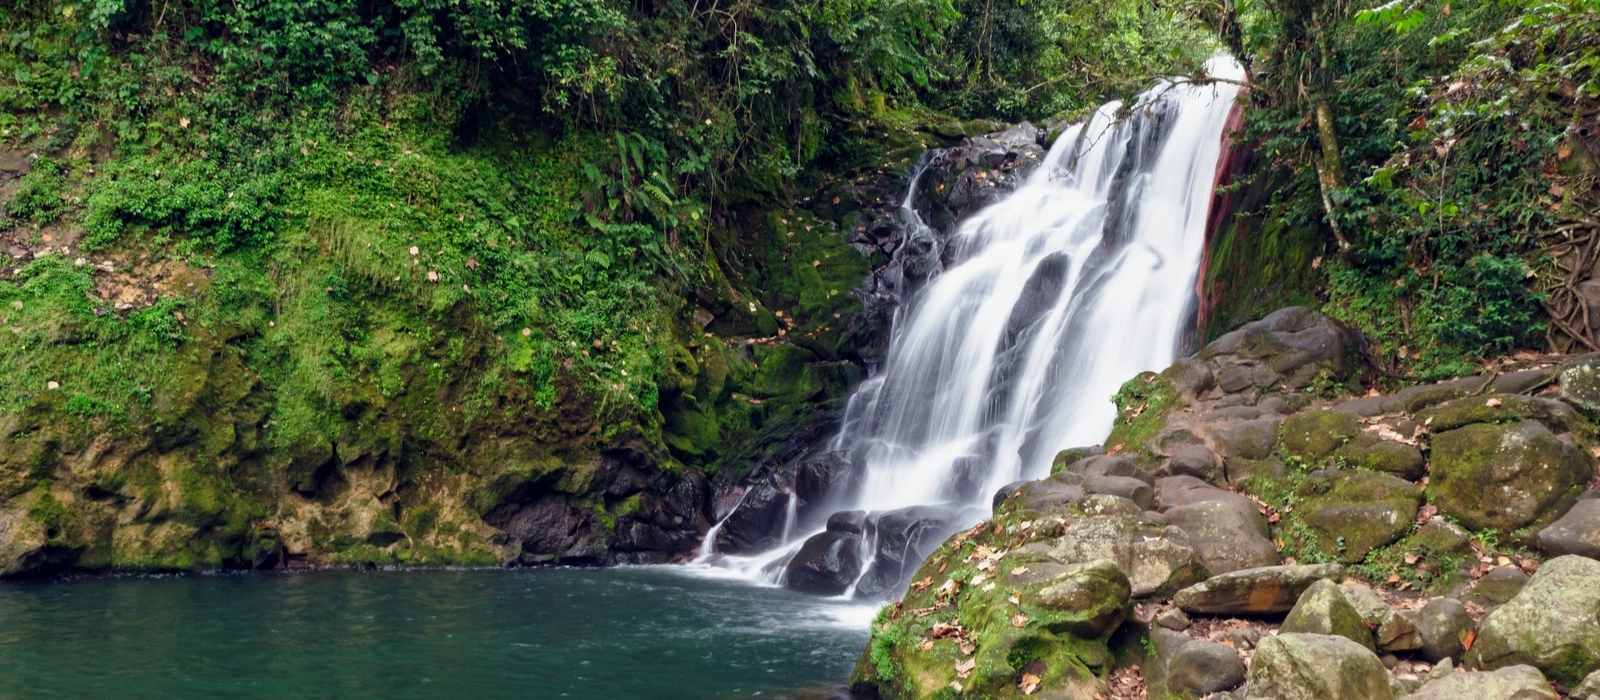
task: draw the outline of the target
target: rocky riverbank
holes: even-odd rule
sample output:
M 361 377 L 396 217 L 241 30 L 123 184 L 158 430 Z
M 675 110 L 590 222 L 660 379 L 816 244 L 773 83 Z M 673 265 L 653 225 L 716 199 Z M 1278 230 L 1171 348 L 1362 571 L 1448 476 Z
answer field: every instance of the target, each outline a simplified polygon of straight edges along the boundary
M 1128 381 L 1117 397 L 1120 418 L 1105 445 L 1062 452 L 1049 478 L 1011 485 L 996 495 L 994 517 L 943 542 L 912 576 L 907 593 L 881 613 L 851 682 L 856 689 L 889 698 L 951 697 L 1351 699 L 1600 697 L 1600 513 L 1593 422 L 1600 404 L 1600 357 L 1522 356 L 1474 376 L 1386 393 L 1354 395 L 1360 338 L 1336 322 L 1302 308 L 1287 308 L 1225 335 L 1169 368 Z

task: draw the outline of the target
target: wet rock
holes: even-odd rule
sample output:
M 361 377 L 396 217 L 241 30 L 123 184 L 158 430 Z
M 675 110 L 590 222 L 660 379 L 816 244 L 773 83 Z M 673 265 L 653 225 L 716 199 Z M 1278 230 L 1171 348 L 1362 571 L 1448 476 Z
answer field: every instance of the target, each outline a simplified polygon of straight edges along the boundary
M 1393 700 L 1394 694 L 1389 682 L 1390 677 L 1380 660 L 1368 649 L 1343 637 L 1331 635 L 1281 634 L 1262 640 L 1253 657 L 1243 696 L 1248 700 Z
M 1421 493 L 1415 484 L 1395 477 L 1366 471 L 1340 469 L 1315 471 L 1307 476 L 1298 491 L 1303 522 L 1329 543 L 1341 543 L 1343 548 L 1337 554 L 1344 563 L 1360 562 L 1372 550 L 1395 541 L 1411 530 L 1421 503 Z
M 818 595 L 833 596 L 843 594 L 860 574 L 862 565 L 860 553 L 861 541 L 860 535 L 842 532 L 825 531 L 809 538 L 788 564 L 784 585 L 793 590 Z
M 1298 456 L 1313 462 L 1321 460 L 1352 439 L 1363 434 L 1361 423 L 1355 414 L 1332 409 L 1301 412 L 1284 419 L 1282 425 L 1283 447 L 1290 455 Z
M 1358 643 L 1369 649 L 1375 648 L 1372 633 L 1360 614 L 1347 598 L 1338 584 L 1325 578 L 1313 583 L 1300 597 L 1284 621 L 1280 629 L 1281 633 L 1300 633 L 1324 635 L 1337 635 Z
M 1504 668 L 1491 672 L 1452 673 L 1427 682 L 1405 700 L 1557 700 L 1558 696 L 1551 690 L 1544 676 L 1533 666 L 1519 665 Z
M 1215 484 L 1222 480 L 1221 464 L 1216 455 L 1208 448 L 1202 445 L 1187 445 L 1174 452 L 1168 464 L 1168 470 L 1173 475 L 1194 477 L 1206 482 Z
M 1224 429 L 1217 434 L 1217 441 L 1227 459 L 1264 459 L 1271 456 L 1273 447 L 1277 441 L 1280 424 L 1286 419 L 1274 417 L 1247 421 Z
M 922 560 L 959 527 L 960 508 L 947 506 L 915 506 L 907 508 L 873 514 L 869 519 L 868 526 L 877 532 L 876 545 L 871 563 L 856 587 L 858 592 L 867 597 L 886 597 L 900 591 Z
M 1472 599 L 1486 605 L 1497 606 L 1508 602 L 1525 587 L 1530 577 L 1517 568 L 1509 566 L 1503 566 L 1492 569 L 1479 579 L 1471 593 Z
M 863 535 L 866 531 L 868 516 L 867 511 L 855 510 L 839 511 L 831 514 L 826 523 L 825 531 L 847 534 Z
M 766 482 L 751 487 L 742 500 L 724 520 L 717 539 L 717 548 L 719 552 L 734 554 L 767 549 L 777 544 L 786 519 L 789 495 Z
M 1193 614 L 1262 614 L 1288 612 L 1305 591 L 1318 580 L 1342 578 L 1343 566 L 1335 564 L 1272 566 L 1236 571 L 1216 576 L 1174 594 L 1173 603 L 1186 612 Z
M 1338 322 L 1303 307 L 1287 307 L 1222 336 L 1203 348 L 1197 358 L 1208 361 L 1219 361 L 1228 357 L 1244 359 L 1261 364 L 1282 377 L 1286 387 L 1295 389 L 1306 386 L 1322 372 L 1342 379 L 1355 365 L 1352 356 L 1355 346 L 1355 335 Z
M 985 484 L 992 459 L 984 456 L 966 456 L 955 459 L 952 465 L 952 475 L 943 490 L 943 496 L 952 502 L 970 502 L 976 498 Z
M 1238 654 L 1234 649 L 1220 643 L 1197 641 L 1182 646 L 1175 650 L 1167 663 L 1167 687 L 1170 692 L 1188 691 L 1203 696 L 1235 687 L 1245 680 L 1246 669 Z
M 1450 598 L 1435 598 L 1417 612 L 1414 622 L 1422 642 L 1421 656 L 1432 663 L 1446 659 L 1459 659 L 1464 651 L 1464 639 L 1474 626 L 1473 618 L 1461 602 Z
M 1245 569 L 1274 565 L 1280 562 L 1276 547 L 1269 538 L 1265 520 L 1253 506 L 1243 508 L 1235 502 L 1219 501 L 1204 501 L 1164 511 L 1169 524 L 1185 532 L 1189 544 L 1199 556 L 1207 572 L 1214 575 Z
M 1431 478 L 1427 496 L 1444 513 L 1452 516 L 1471 529 L 1493 529 L 1505 534 L 1541 520 L 1554 520 L 1593 472 L 1588 455 L 1575 445 L 1559 439 L 1538 421 L 1526 420 L 1513 424 L 1474 424 L 1433 435 Z
M 1575 686 L 1600 666 L 1600 584 L 1600 561 L 1568 554 L 1545 562 L 1528 583 L 1511 601 L 1490 613 L 1484 620 L 1476 642 L 1466 656 L 1467 665 L 1477 668 L 1493 669 L 1520 664 L 1536 666 L 1554 681 Z
M 1600 560 L 1600 499 L 1581 499 L 1568 512 L 1549 526 L 1539 531 L 1535 537 L 1536 546 L 1549 557 L 1573 554 Z

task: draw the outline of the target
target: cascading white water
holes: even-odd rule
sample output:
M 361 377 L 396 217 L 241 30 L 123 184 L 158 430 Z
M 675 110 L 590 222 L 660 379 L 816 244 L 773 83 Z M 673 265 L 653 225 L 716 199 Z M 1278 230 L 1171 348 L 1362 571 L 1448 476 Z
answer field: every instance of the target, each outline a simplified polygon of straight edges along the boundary
M 1184 322 L 1192 312 L 1207 215 L 1227 117 L 1239 89 L 1234 82 L 1165 82 L 1139 97 L 1130 110 L 1113 102 L 1059 136 L 1044 161 L 1011 196 L 965 220 L 947 242 L 949 266 L 897 312 L 883 369 L 852 396 L 833 450 L 846 454 L 862 479 L 853 507 L 875 512 L 934 503 L 967 505 L 968 520 L 987 510 L 990 495 L 1008 482 L 1044 476 L 1058 450 L 1100 442 L 1116 417 L 1112 397 L 1122 382 L 1142 371 L 1164 368 L 1176 358 Z M 806 537 L 793 531 L 792 513 L 785 525 L 783 548 L 752 557 L 727 557 L 721 564 L 732 573 L 772 584 L 781 580 L 781 564 Z M 1243 72 L 1231 58 L 1221 57 L 1207 64 L 1210 75 L 1237 81 Z M 912 205 L 918 180 L 913 178 L 901 214 L 905 226 L 927 230 Z M 697 562 L 711 559 L 714 528 Z
M 1046 475 L 1051 458 L 1061 449 L 1097 443 L 1109 432 L 1116 412 L 1110 399 L 1122 382 L 1140 372 L 1165 367 L 1175 358 L 1184 322 L 1193 309 L 1196 279 L 1224 125 L 1238 86 L 1219 82 L 1202 85 L 1165 83 L 1142 96 L 1125 119 L 1116 119 L 1122 104 L 1112 103 L 1058 137 L 1045 161 L 1014 194 L 963 222 L 949 242 L 956 263 L 926 286 L 898 316 L 883 371 L 854 396 L 836 446 L 861 467 L 863 482 L 855 507 L 871 511 L 947 501 L 982 503 L 1007 482 Z M 1212 75 L 1238 81 L 1241 72 L 1231 59 L 1219 58 L 1207 66 Z M 957 473 L 957 466 L 970 456 L 981 469 L 977 478 Z M 963 478 L 975 487 L 956 493 Z

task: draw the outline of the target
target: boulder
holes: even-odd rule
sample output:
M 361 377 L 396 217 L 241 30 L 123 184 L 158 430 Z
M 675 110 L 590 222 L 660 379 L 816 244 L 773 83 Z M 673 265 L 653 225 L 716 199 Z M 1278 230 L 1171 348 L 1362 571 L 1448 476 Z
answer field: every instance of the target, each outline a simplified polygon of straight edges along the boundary
M 1359 419 L 1355 414 L 1335 409 L 1324 409 L 1301 412 L 1288 417 L 1282 422 L 1282 436 L 1284 449 L 1288 454 L 1315 462 L 1331 454 L 1341 446 L 1363 433 Z
M 1468 665 L 1482 669 L 1494 669 L 1521 664 L 1534 665 L 1552 679 L 1563 684 L 1576 685 L 1600 666 L 1600 584 L 1600 561 L 1568 554 L 1545 562 L 1522 590 L 1509 602 L 1490 613 L 1484 620 L 1476 642 L 1466 656 Z
M 1391 608 L 1369 587 L 1358 582 L 1348 582 L 1340 585 L 1340 589 L 1360 616 L 1367 628 L 1374 630 L 1377 649 L 1388 652 L 1407 651 L 1421 648 L 1420 636 L 1410 618 Z
M 1490 606 L 1497 606 L 1508 602 L 1525 587 L 1530 577 L 1517 568 L 1509 566 L 1500 566 L 1490 570 L 1481 577 L 1471 591 L 1470 598 L 1479 603 Z
M 1216 378 L 1206 363 L 1195 358 L 1179 358 L 1161 374 L 1177 389 L 1192 399 L 1210 390 L 1216 383 Z
M 1174 693 L 1186 690 L 1200 696 L 1231 689 L 1245 680 L 1246 669 L 1237 651 L 1228 646 L 1216 642 L 1195 641 L 1178 647 L 1166 662 L 1167 673 L 1166 678 L 1168 691 Z
M 1196 551 L 1209 574 L 1214 575 L 1245 569 L 1276 565 L 1279 561 L 1277 548 L 1269 538 L 1265 520 L 1252 504 L 1248 507 L 1229 501 L 1205 501 L 1170 509 L 1165 512 L 1169 524 L 1185 532 L 1189 545 Z
M 1154 505 L 1154 491 L 1146 482 L 1136 478 L 1123 476 L 1093 476 L 1085 479 L 1083 486 L 1088 493 L 1119 496 L 1127 499 L 1138 505 L 1141 510 L 1149 510 Z
M 1214 484 L 1222 480 L 1221 464 L 1214 452 L 1203 445 L 1190 444 L 1179 448 L 1172 455 L 1168 463 L 1168 470 L 1172 475 L 1189 476 Z
M 1280 417 L 1270 417 L 1246 421 L 1220 430 L 1216 435 L 1216 441 L 1228 459 L 1264 459 L 1271 456 L 1273 447 L 1277 442 L 1280 425 L 1286 420 Z
M 1340 585 L 1326 579 L 1319 579 L 1305 590 L 1287 616 L 1280 629 L 1280 633 L 1298 633 L 1341 636 L 1358 643 L 1369 649 L 1375 648 L 1372 631 L 1368 627 L 1366 622 L 1342 591 Z
M 1550 525 L 1539 531 L 1535 537 L 1536 546 L 1548 556 L 1577 555 L 1600 560 L 1600 499 L 1581 499 L 1567 513 Z
M 961 510 L 952 506 L 915 506 L 874 514 L 868 518 L 868 527 L 878 532 L 871 562 L 857 585 L 857 592 L 868 597 L 887 597 L 900 591 L 924 558 L 942 543 L 944 539 L 960 527 Z
M 1142 537 L 1131 546 L 1127 570 L 1134 597 L 1168 596 L 1202 579 L 1203 565 L 1200 558 L 1192 548 L 1166 538 L 1151 539 Z
M 1342 578 L 1343 566 L 1335 564 L 1273 566 L 1242 570 L 1218 575 L 1175 593 L 1173 603 L 1190 614 L 1260 614 L 1288 612 L 1308 588 L 1318 580 Z
M 1440 510 L 1473 529 L 1493 529 L 1505 534 L 1533 523 L 1553 521 L 1575 499 L 1578 489 L 1591 477 L 1592 467 L 1587 452 L 1560 438 L 1538 421 L 1525 420 L 1510 424 L 1474 424 L 1435 434 L 1431 444 L 1432 462 L 1428 497 Z
M 1558 700 L 1558 696 L 1553 692 L 1544 676 L 1534 666 L 1518 665 L 1504 668 L 1491 672 L 1472 672 L 1447 674 L 1427 682 L 1404 700 Z
M 1419 447 L 1407 443 L 1383 439 L 1371 433 L 1363 433 L 1333 452 L 1334 459 L 1346 466 L 1389 474 L 1407 480 L 1417 480 L 1427 474 L 1426 461 Z
M 785 523 L 789 494 L 769 484 L 763 483 L 751 487 L 723 521 L 717 537 L 717 551 L 732 554 L 769 549 L 777 544 Z
M 20 509 L 0 510 L 0 577 L 10 576 L 27 573 L 34 569 L 41 554 L 48 544 L 48 538 L 44 527 L 26 516 L 26 512 Z
M 1600 358 L 1589 358 L 1585 360 L 1574 362 L 1562 369 L 1558 377 L 1561 398 L 1591 415 L 1600 415 Z
M 1243 509 L 1256 509 L 1255 504 L 1244 495 L 1216 487 L 1192 476 L 1174 476 L 1156 480 L 1155 488 L 1156 503 L 1159 510 L 1166 511 L 1175 508 L 1198 503 L 1216 501 L 1228 503 Z
M 1569 404 L 1552 399 L 1503 394 L 1487 396 L 1475 396 L 1450 401 L 1417 413 L 1416 419 L 1428 425 L 1433 432 L 1438 433 L 1477 423 L 1505 423 L 1525 419 L 1536 420 L 1557 434 L 1572 432 L 1583 420 Z
M 1264 638 L 1253 656 L 1244 691 L 1246 700 L 1393 700 L 1394 694 L 1387 671 L 1376 655 L 1365 647 L 1340 636 L 1290 633 Z
M 1600 700 L 1600 669 L 1592 672 L 1577 686 L 1572 689 L 1568 696 L 1570 700 Z
M 1147 472 L 1132 458 L 1126 455 L 1098 455 L 1088 457 L 1068 465 L 1066 471 L 1077 474 L 1087 479 L 1097 477 L 1126 477 L 1140 480 L 1153 486 L 1154 478 Z
M 1547 384 L 1556 378 L 1558 370 L 1552 367 L 1533 369 L 1511 372 L 1499 375 L 1491 383 L 1491 388 L 1493 392 L 1501 394 L 1522 394 L 1529 393 Z
M 1474 622 L 1464 604 L 1457 600 L 1449 598 L 1437 598 L 1430 601 L 1419 610 L 1413 620 L 1422 642 L 1421 653 L 1424 659 L 1436 663 L 1445 659 L 1458 659 L 1465 650 L 1464 641 L 1468 633 L 1472 631 Z
M 1338 556 L 1346 563 L 1360 562 L 1372 550 L 1396 541 L 1411 529 L 1421 504 L 1421 494 L 1418 487 L 1410 482 L 1389 475 L 1350 469 L 1326 469 L 1314 471 L 1306 477 L 1298 491 L 1301 502 L 1297 509 L 1303 522 L 1319 535 L 1329 547 L 1339 546 Z
M 840 533 L 862 535 L 866 533 L 868 514 L 861 510 L 853 510 L 849 511 L 839 511 L 832 514 L 826 522 L 826 531 Z
M 1356 346 L 1356 335 L 1333 319 L 1303 307 L 1288 307 L 1274 312 L 1263 318 L 1222 336 L 1203 347 L 1196 357 L 1226 368 L 1218 371 L 1219 385 L 1229 369 L 1239 368 L 1238 360 L 1245 360 L 1262 365 L 1281 377 L 1286 387 L 1296 389 L 1306 386 L 1320 374 L 1342 378 L 1354 367 L 1353 351 Z
M 1131 587 L 1127 577 L 1115 562 L 1103 559 L 1081 564 L 1071 565 L 1044 585 L 1030 590 L 1022 595 L 1023 607 L 1032 606 L 1054 613 L 1044 626 L 1055 634 L 1067 634 L 1082 638 L 1094 638 L 1108 633 L 1123 623 L 1131 609 Z
M 841 532 L 825 531 L 809 538 L 787 565 L 784 585 L 793 590 L 818 595 L 831 596 L 843 594 L 860 574 L 862 566 L 861 555 L 861 537 L 857 534 Z
M 1470 550 L 1471 534 L 1464 529 L 1440 516 L 1435 515 L 1418 527 L 1410 540 L 1419 546 L 1437 552 L 1447 554 L 1460 554 Z

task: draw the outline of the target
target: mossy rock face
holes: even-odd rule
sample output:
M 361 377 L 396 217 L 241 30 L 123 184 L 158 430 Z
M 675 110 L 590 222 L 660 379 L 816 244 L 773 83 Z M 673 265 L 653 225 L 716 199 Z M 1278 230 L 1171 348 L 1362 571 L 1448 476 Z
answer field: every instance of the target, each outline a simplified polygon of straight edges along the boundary
M 1576 406 L 1591 417 L 1600 416 L 1600 359 L 1592 359 L 1576 363 L 1562 370 L 1558 378 L 1562 398 Z
M 1297 517 L 1319 535 L 1324 546 L 1346 563 L 1360 562 L 1372 550 L 1395 541 L 1410 531 L 1423 498 L 1416 484 L 1388 475 L 1355 470 L 1319 470 L 1308 475 L 1297 492 L 1302 501 L 1291 517 Z
M 1551 679 L 1566 685 L 1577 685 L 1589 674 L 1600 668 L 1600 584 L 1600 561 L 1569 554 L 1545 562 L 1521 591 L 1508 603 L 1494 610 L 1482 623 L 1477 640 L 1464 658 L 1469 667 L 1494 669 L 1523 664 L 1535 666 Z
M 1389 474 L 1407 480 L 1417 480 L 1427 474 L 1427 462 L 1418 446 L 1392 440 L 1386 440 L 1364 432 L 1334 451 L 1333 458 L 1346 466 Z
M 1538 421 L 1557 434 L 1569 432 L 1587 439 L 1593 435 L 1592 427 L 1569 404 L 1549 399 L 1506 394 L 1498 394 L 1485 397 L 1477 396 L 1454 400 L 1419 412 L 1415 418 L 1437 433 L 1476 423 L 1511 423 L 1526 420 Z
M 1360 614 L 1343 592 L 1338 584 L 1326 579 L 1317 581 L 1303 593 L 1282 624 L 1280 633 L 1302 633 L 1340 636 L 1360 644 L 1369 649 L 1375 649 L 1372 632 Z
M 1553 521 L 1576 497 L 1579 489 L 1593 475 L 1593 465 L 1586 451 L 1558 438 L 1538 421 L 1526 420 L 1513 424 L 1475 424 L 1433 435 L 1432 462 L 1428 497 L 1443 513 L 1455 517 L 1471 529 L 1493 529 L 1505 535 L 1530 524 Z
M 1376 655 L 1364 646 L 1340 636 L 1289 633 L 1264 638 L 1253 656 L 1243 696 L 1249 700 L 1391 700 L 1394 696 L 1387 671 Z
M 1331 454 L 1339 448 L 1362 434 L 1362 426 L 1357 416 L 1343 411 L 1325 409 L 1301 412 L 1284 419 L 1282 426 L 1282 442 L 1284 450 L 1290 455 L 1315 462 Z

